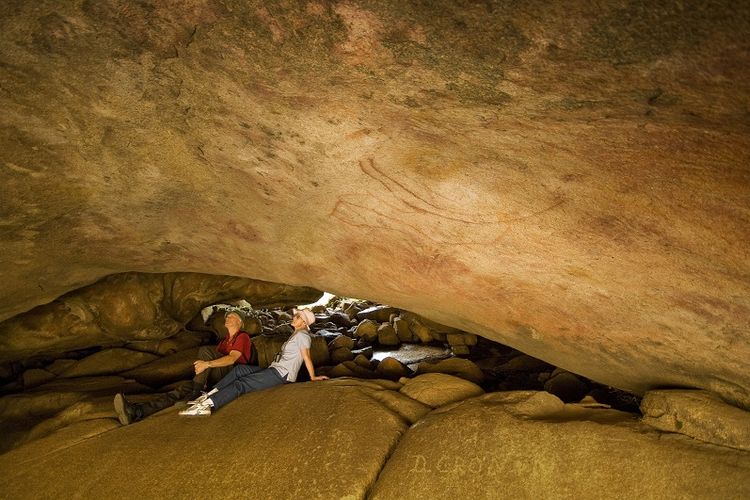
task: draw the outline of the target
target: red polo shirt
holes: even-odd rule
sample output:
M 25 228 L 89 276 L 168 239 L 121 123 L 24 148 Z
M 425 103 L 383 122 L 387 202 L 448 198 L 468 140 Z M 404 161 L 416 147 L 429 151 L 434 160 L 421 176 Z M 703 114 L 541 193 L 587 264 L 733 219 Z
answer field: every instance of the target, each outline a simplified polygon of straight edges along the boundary
M 230 340 L 229 335 L 222 340 L 217 347 L 217 349 L 221 354 L 228 355 L 233 350 L 238 350 L 241 354 L 235 363 L 236 364 L 246 364 L 250 361 L 251 345 L 252 343 L 248 334 L 244 331 L 240 331 Z

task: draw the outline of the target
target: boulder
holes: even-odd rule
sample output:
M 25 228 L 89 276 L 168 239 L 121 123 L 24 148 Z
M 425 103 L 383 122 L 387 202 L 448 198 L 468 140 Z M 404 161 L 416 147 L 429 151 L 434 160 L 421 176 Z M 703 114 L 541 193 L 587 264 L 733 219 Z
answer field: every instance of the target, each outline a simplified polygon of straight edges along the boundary
M 24 372 L 21 377 L 23 387 L 27 389 L 30 388 L 35 387 L 55 379 L 57 375 L 44 369 L 33 368 L 25 371 Z
M 419 323 L 410 323 L 410 329 L 415 337 L 416 336 L 419 341 L 423 343 L 430 343 L 433 339 L 433 335 L 430 329 L 426 326 Z
M 346 314 L 342 312 L 333 312 L 330 317 L 330 321 L 339 327 L 348 328 L 351 326 L 351 321 L 350 317 Z
M 648 391 L 642 399 L 640 407 L 643 414 L 642 422 L 663 431 L 679 433 L 714 444 L 750 451 L 750 412 L 728 404 L 707 391 L 670 389 Z
M 446 335 L 446 340 L 450 346 L 454 347 L 457 346 L 465 346 L 466 344 L 465 339 L 463 334 L 459 332 L 455 333 L 450 333 Z
M 343 347 L 349 349 L 353 349 L 354 345 L 353 339 L 345 335 L 339 335 L 333 340 L 328 344 L 329 349 L 335 349 Z
M 552 376 L 544 383 L 544 389 L 549 392 L 557 396 L 564 402 L 568 403 L 580 401 L 586 394 L 589 390 L 589 386 L 579 378 L 573 374 L 565 371 L 559 372 L 553 372 Z
M 544 392 L 525 391 L 488 394 L 434 410 L 407 431 L 383 469 L 369 497 L 373 499 L 468 498 L 599 498 L 611 496 L 621 498 L 747 498 L 750 492 L 750 453 L 708 445 L 679 435 L 663 434 L 633 419 L 631 414 L 605 409 L 589 409 L 564 404 L 554 396 Z
M 10 444 L 14 445 L 6 448 L 0 442 L 0 448 L 4 452 L 18 446 L 23 445 L 26 455 L 39 457 L 64 450 L 77 444 L 114 429 L 120 427 L 120 423 L 115 418 L 99 418 L 95 419 L 87 419 L 72 423 L 52 432 L 49 436 L 36 436 L 26 433 L 16 442 Z
M 44 420 L 29 430 L 24 437 L 23 441 L 24 443 L 45 437 L 61 429 L 84 421 L 117 418 L 113 406 L 113 399 L 111 395 L 106 396 L 90 397 L 70 405 L 51 417 Z
M 292 320 L 292 314 L 289 313 L 285 311 L 275 310 L 276 311 L 272 311 L 273 317 L 274 316 L 277 323 L 290 323 Z
M 214 335 L 209 332 L 205 332 L 180 331 L 175 336 L 160 340 L 152 340 L 129 342 L 124 346 L 128 349 L 151 353 L 161 356 L 164 356 L 210 343 L 217 343 Z
M 110 376 L 81 377 L 73 379 L 67 378 L 57 378 L 51 381 L 24 393 L 12 396 L 37 398 L 46 397 L 53 393 L 66 393 L 70 392 L 84 394 L 91 396 L 97 396 L 111 394 L 118 392 L 131 393 L 136 393 L 151 392 L 151 388 L 130 378 L 126 378 L 123 376 Z
M 113 348 L 100 351 L 84 358 L 80 360 L 59 376 L 65 378 L 82 377 L 113 374 L 130 370 L 137 367 L 154 361 L 160 359 L 158 355 L 121 348 Z
M 289 336 L 294 332 L 294 328 L 289 324 L 283 323 L 285 324 L 279 324 L 273 328 L 273 332 L 274 334 L 283 335 L 288 337 Z
M 498 356 L 491 356 L 480 359 L 474 361 L 477 366 L 484 372 L 495 374 L 495 373 L 499 372 L 499 367 L 505 362 L 505 358 Z
M 399 380 L 402 376 L 411 375 L 410 369 L 393 357 L 386 357 L 380 361 L 375 371 L 379 375 L 384 378 L 392 380 Z
M 468 356 L 470 353 L 470 349 L 468 346 L 464 345 L 454 345 L 456 346 L 452 346 L 452 351 L 454 355 L 459 356 Z
M 347 315 L 347 317 L 351 320 L 355 319 L 358 312 L 359 313 L 362 309 L 362 307 L 355 303 L 354 303 L 345 307 L 343 312 Z
M 357 365 L 369 370 L 371 367 L 370 359 L 365 356 L 366 355 L 361 354 L 357 354 L 357 355 L 353 360 Z
M 482 382 L 484 378 L 484 374 L 475 363 L 469 360 L 458 358 L 449 358 L 433 363 L 424 362 L 417 365 L 417 374 L 432 373 L 443 373 L 453 375 L 478 384 Z
M 322 337 L 329 346 L 330 350 L 330 345 L 332 341 L 341 336 L 347 336 L 340 332 L 336 331 L 332 331 L 325 329 L 318 329 L 313 332 L 317 335 Z M 346 342 L 345 340 L 341 342 Z
M 197 492 L 223 491 L 227 486 L 226 477 L 213 466 L 198 466 L 190 459 L 201 436 L 210 436 L 211 445 L 200 450 L 201 464 L 221 463 L 222 470 L 253 471 L 250 486 L 231 490 L 237 498 L 261 498 L 285 498 L 300 496 L 307 498 L 364 498 L 394 446 L 418 413 L 419 404 L 409 398 L 369 383 L 360 385 L 353 379 L 343 385 L 335 386 L 336 381 L 289 384 L 244 395 L 207 418 L 178 417 L 176 408 L 172 408 L 132 425 L 94 434 L 86 441 L 74 436 L 75 445 L 56 444 L 46 450 L 32 443 L 0 456 L 0 490 L 5 498 L 53 498 L 63 492 L 71 498 L 88 498 L 93 490 L 101 498 L 143 497 L 158 498 L 194 498 Z M 304 450 L 304 459 L 299 458 L 288 450 Z M 81 466 L 88 463 L 96 456 L 96 467 Z M 290 481 L 290 468 L 295 468 L 294 481 Z M 225 433 L 226 428 L 234 428 L 232 433 Z M 236 443 L 253 443 L 243 447 Z
M 530 371 L 540 371 L 552 368 L 549 363 L 527 355 L 521 354 L 498 366 L 497 370 L 502 372 L 523 371 L 523 372 Z
M 257 335 L 262 332 L 262 323 L 260 319 L 255 317 L 245 319 L 244 323 L 243 330 L 251 336 Z
M 399 317 L 394 318 L 393 325 L 399 340 L 402 342 L 412 342 L 412 333 L 408 321 L 405 320 Z
M 198 354 L 199 348 L 194 348 L 183 351 L 161 358 L 120 374 L 124 377 L 134 379 L 140 383 L 156 388 L 160 387 L 179 380 L 184 380 L 191 379 L 195 376 L 194 361 L 198 359 Z
M 340 363 L 346 361 L 354 360 L 354 356 L 350 348 L 344 347 L 340 347 L 331 351 L 330 360 L 335 363 Z
M 367 319 L 359 323 L 354 333 L 355 336 L 363 339 L 369 342 L 371 342 L 377 339 L 377 334 L 378 324 L 371 320 Z
M 339 363 L 339 364 L 328 370 L 321 371 L 321 373 L 331 378 L 344 377 L 356 377 L 355 372 L 349 367 L 343 363 Z
M 403 394 L 434 408 L 484 394 L 484 390 L 472 382 L 450 375 L 439 373 L 430 373 L 416 376 L 412 379 L 404 378 L 400 380 L 404 385 L 399 391 Z
M 74 359 L 68 359 L 64 358 L 62 359 L 58 359 L 54 361 L 44 369 L 56 375 L 60 375 L 68 369 L 77 363 L 78 361 Z
M 353 354 L 356 356 L 361 355 L 367 358 L 368 360 L 372 358 L 374 353 L 374 349 L 370 346 L 368 346 L 361 349 L 359 349 L 353 350 Z
M 377 331 L 377 335 L 378 343 L 385 346 L 397 346 L 400 344 L 400 340 L 396 333 L 394 327 L 388 323 L 383 323 L 378 327 Z
M 373 370 L 372 363 L 368 366 L 363 366 L 362 364 L 351 361 L 347 361 L 342 364 L 351 372 L 351 376 L 364 379 L 372 379 L 379 378 L 380 374 L 377 373 Z
M 378 388 L 371 391 L 363 391 L 371 398 L 379 402 L 402 418 L 412 426 L 431 411 L 430 407 L 416 400 L 406 397 L 392 390 L 384 390 Z
M 134 381 L 114 376 L 97 377 L 70 379 L 57 379 L 22 393 L 7 395 L 0 398 L 0 422 L 14 421 L 44 417 L 48 417 L 64 409 L 81 400 L 98 396 L 111 396 L 118 392 L 123 392 L 128 394 L 152 391 L 149 387 Z

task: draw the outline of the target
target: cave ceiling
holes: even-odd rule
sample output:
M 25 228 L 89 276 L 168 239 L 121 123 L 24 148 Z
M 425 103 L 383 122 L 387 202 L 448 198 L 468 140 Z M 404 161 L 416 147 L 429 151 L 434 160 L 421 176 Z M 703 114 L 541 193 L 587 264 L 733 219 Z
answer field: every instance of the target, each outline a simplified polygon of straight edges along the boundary
M 9 1 L 0 12 L 0 319 L 8 318 L 110 274 L 122 272 L 197 272 L 274 281 L 382 301 L 488 337 L 594 379 L 633 391 L 659 386 L 703 387 L 750 407 L 750 296 L 748 246 L 750 231 L 750 5 L 746 2 L 561 2 L 343 1 L 337 2 Z

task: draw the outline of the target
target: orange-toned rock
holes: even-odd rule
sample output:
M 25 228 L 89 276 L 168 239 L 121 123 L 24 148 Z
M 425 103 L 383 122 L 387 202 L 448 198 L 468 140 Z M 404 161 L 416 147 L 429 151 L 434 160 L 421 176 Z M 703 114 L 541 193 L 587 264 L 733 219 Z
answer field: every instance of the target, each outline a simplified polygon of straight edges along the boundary
M 750 409 L 750 268 L 749 163 L 750 15 L 745 2 L 584 2 L 379 2 L 355 0 L 298 7 L 297 2 L 200 2 L 178 9 L 171 2 L 65 1 L 12 1 L 3 9 L 0 161 L 0 318 L 9 318 L 114 273 L 196 271 L 327 289 L 346 296 L 371 298 L 458 330 L 479 334 L 596 381 L 641 393 L 656 387 L 697 387 Z M 165 337 L 181 326 L 146 307 L 135 316 L 121 294 L 105 301 L 117 314 L 99 318 L 119 342 L 128 335 Z M 65 332 L 93 313 L 85 308 L 93 299 L 58 306 L 64 321 L 27 321 L 21 339 L 39 338 L 57 322 Z M 32 355 L 0 328 L 0 354 Z M 61 344 L 91 345 L 103 337 L 82 328 Z M 128 293 L 135 299 L 161 293 L 157 287 Z M 197 284 L 188 281 L 176 289 L 193 293 Z

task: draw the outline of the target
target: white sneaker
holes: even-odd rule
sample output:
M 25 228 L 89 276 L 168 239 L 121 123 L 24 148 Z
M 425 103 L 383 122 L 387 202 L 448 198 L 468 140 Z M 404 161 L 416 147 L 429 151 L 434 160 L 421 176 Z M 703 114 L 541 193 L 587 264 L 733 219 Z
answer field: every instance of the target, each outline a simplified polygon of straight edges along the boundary
M 211 407 L 207 404 L 194 404 L 186 409 L 179 412 L 179 415 L 188 416 L 211 416 Z
M 190 405 L 196 405 L 204 403 L 209 397 L 208 393 L 204 391 L 205 392 L 202 392 L 200 396 L 194 400 L 188 401 L 187 404 Z

